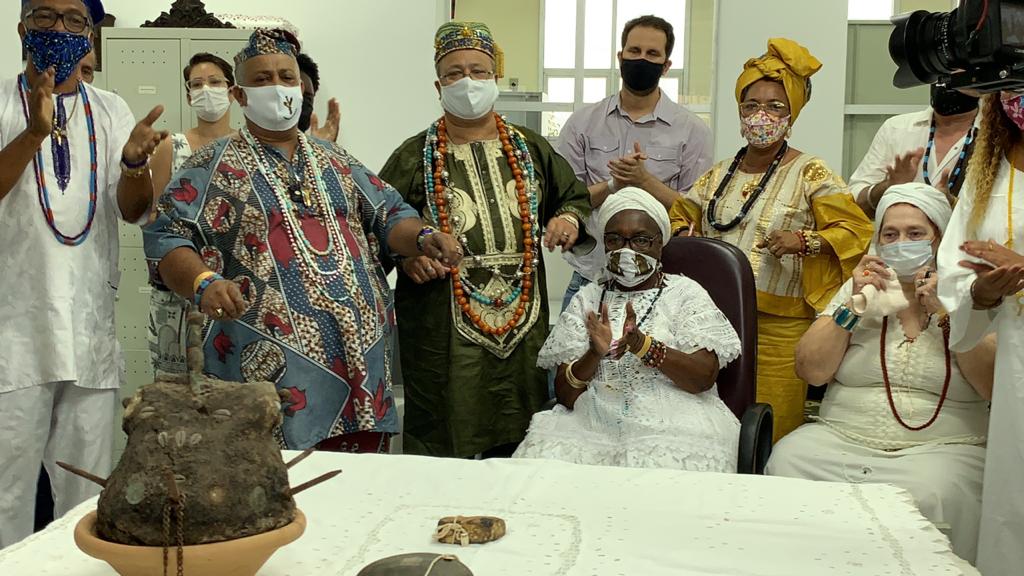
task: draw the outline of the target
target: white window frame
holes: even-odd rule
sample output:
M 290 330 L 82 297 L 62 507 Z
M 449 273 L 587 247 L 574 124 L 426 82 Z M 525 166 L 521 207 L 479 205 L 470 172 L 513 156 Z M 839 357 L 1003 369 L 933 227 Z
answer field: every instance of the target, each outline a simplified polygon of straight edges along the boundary
M 548 78 L 572 78 L 574 82 L 574 102 L 500 102 L 496 107 L 497 112 L 572 112 L 592 103 L 584 102 L 584 80 L 590 78 L 603 78 L 606 82 L 605 97 L 617 92 L 620 84 L 620 75 L 616 56 L 620 49 L 620 30 L 611 29 L 612 43 L 611 68 L 584 68 L 585 56 L 586 4 L 587 0 L 576 0 L 576 31 L 575 68 L 544 68 L 544 37 L 546 9 L 546 0 L 541 0 L 537 26 L 541 29 L 538 68 L 541 72 L 539 93 L 546 93 Z M 678 79 L 679 93 L 674 96 L 681 103 L 687 91 L 687 79 L 683 66 L 669 71 L 664 77 Z M 687 108 L 695 113 L 711 114 L 712 104 L 686 104 Z M 687 2 L 684 26 L 689 26 L 692 2 Z M 630 0 L 612 0 L 612 14 L 618 14 L 618 2 L 626 2 Z M 682 43 L 684 51 L 683 56 L 685 60 L 686 41 Z M 688 33 L 684 33 L 685 40 L 689 38 Z

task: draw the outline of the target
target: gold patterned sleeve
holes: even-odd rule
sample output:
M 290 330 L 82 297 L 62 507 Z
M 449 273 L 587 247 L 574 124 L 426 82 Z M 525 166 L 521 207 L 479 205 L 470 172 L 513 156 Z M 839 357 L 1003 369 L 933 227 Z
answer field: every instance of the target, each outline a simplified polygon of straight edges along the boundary
M 708 192 L 712 175 L 713 168 L 701 176 L 688 191 L 679 197 L 672 206 L 669 213 L 671 222 L 671 228 L 673 236 L 678 235 L 683 229 L 692 228 L 697 235 L 701 232 L 701 226 L 703 218 L 703 209 Z
M 856 203 L 843 179 L 833 172 L 818 158 L 804 166 L 801 176 L 806 196 L 809 202 L 818 234 L 833 249 L 805 259 L 802 277 L 805 301 L 820 313 L 828 304 L 836 292 L 851 275 L 854 268 L 868 249 L 873 231 L 873 225 Z

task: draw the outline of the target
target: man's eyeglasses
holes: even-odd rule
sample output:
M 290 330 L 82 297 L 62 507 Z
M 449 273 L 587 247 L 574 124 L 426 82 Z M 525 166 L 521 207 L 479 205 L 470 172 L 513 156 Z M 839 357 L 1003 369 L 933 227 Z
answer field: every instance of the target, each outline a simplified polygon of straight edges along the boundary
M 473 79 L 482 81 L 494 78 L 495 74 L 494 72 L 481 69 L 476 69 L 469 71 L 463 70 L 453 70 L 441 76 L 446 84 L 451 84 L 459 81 L 468 76 L 473 78 Z
M 743 117 L 748 117 L 762 110 L 768 114 L 777 117 L 784 117 L 790 113 L 790 108 L 786 103 L 776 100 L 772 100 L 764 103 L 753 101 L 746 101 L 740 104 L 739 109 Z
M 643 251 L 651 248 L 660 237 L 654 237 L 643 235 L 634 236 L 630 238 L 614 233 L 608 233 L 604 235 L 604 243 L 606 247 L 612 250 L 619 250 L 628 244 L 632 249 Z
M 32 23 L 36 28 L 47 30 L 51 29 L 56 25 L 58 21 L 62 21 L 65 29 L 68 32 L 76 34 L 80 33 L 91 27 L 91 20 L 85 15 L 76 11 L 70 11 L 65 13 L 61 13 L 49 8 L 37 8 L 28 13 L 26 20 Z
M 190 90 L 199 90 L 206 86 L 213 88 L 225 88 L 230 87 L 230 84 L 226 78 L 220 77 L 211 77 L 207 78 L 195 78 L 190 80 L 185 83 L 186 88 Z

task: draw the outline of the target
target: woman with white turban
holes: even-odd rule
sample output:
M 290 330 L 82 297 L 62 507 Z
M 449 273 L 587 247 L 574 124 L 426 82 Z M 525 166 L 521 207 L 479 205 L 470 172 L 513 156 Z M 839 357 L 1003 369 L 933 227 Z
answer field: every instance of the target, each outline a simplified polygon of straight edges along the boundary
M 768 474 L 827 481 L 892 483 L 909 491 L 923 514 L 949 535 L 955 553 L 973 563 L 976 554 L 988 418 L 988 400 L 991 396 L 995 354 L 995 338 L 988 339 L 962 354 L 949 350 L 949 321 L 937 297 L 936 253 L 952 212 L 946 196 L 927 184 L 911 183 L 890 187 L 878 204 L 879 225 L 869 254 L 863 258 L 848 281 L 800 341 L 796 354 L 797 374 L 813 386 L 829 385 L 816 422 L 804 425 L 777 443 L 767 467 Z
M 605 281 L 584 286 L 561 316 L 539 354 L 538 367 L 557 370 L 556 395 L 559 403 L 552 411 L 536 414 L 515 457 L 556 459 L 583 464 L 728 472 L 736 470 L 739 423 L 719 397 L 714 384 L 719 370 L 740 355 L 740 342 L 733 328 L 702 287 L 685 276 L 665 274 L 659 261 L 670 236 L 670 220 L 663 205 L 641 189 L 623 188 L 604 202 L 597 217 L 606 252 Z

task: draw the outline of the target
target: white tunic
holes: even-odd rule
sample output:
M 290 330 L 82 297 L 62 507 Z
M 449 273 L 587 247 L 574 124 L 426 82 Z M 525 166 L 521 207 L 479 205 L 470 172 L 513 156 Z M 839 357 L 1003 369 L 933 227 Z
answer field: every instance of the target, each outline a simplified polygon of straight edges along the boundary
M 974 203 L 973 192 L 966 187 L 961 194 L 940 248 L 938 257 L 939 297 L 951 316 L 951 348 L 958 351 L 969 350 L 986 334 L 996 332 L 998 341 L 984 483 L 977 566 L 985 576 L 1001 576 L 1019 573 L 1024 560 L 1024 477 L 1024 452 L 1020 449 L 1024 435 L 1024 322 L 1017 298 L 1007 297 L 1002 305 L 990 311 L 973 311 L 970 289 L 976 275 L 957 264 L 968 256 L 958 248 L 968 239 L 992 240 L 1003 244 L 1007 239 L 1007 207 L 1010 167 L 1004 160 L 996 179 L 986 213 L 977 231 L 970 229 L 969 222 Z M 1016 171 L 1013 215 L 1015 250 L 1021 252 L 1024 247 L 1024 173 Z
M 100 389 L 117 388 L 121 380 L 122 360 L 115 332 L 114 305 L 118 280 L 118 221 L 120 215 L 116 195 L 122 149 L 135 123 L 128 105 L 119 96 L 87 85 L 97 138 L 97 209 L 91 232 L 83 244 L 71 248 L 58 241 L 46 223 L 40 204 L 33 163 L 29 163 L 16 185 L 0 204 L 0 393 L 55 382 L 72 382 L 83 387 Z M 56 226 L 65 236 L 79 234 L 87 220 L 90 184 L 90 151 L 85 109 L 78 96 L 64 98 L 69 121 L 71 178 L 66 190 L 61 192 L 55 175 L 50 137 L 42 143 L 43 171 Z M 16 78 L 0 82 L 0 147 L 7 147 L 27 126 Z
M 645 366 L 630 353 L 619 360 L 603 359 L 589 388 L 576 400 L 573 411 L 559 405 L 551 411 L 536 414 L 515 457 L 550 458 L 584 464 L 647 468 L 668 468 L 698 471 L 735 472 L 740 423 L 719 397 L 716 388 L 694 395 L 675 386 L 661 371 Z M 665 275 L 665 290 L 657 297 L 658 289 L 635 292 L 608 291 L 605 295 L 613 336 L 621 336 L 627 302 L 632 302 L 640 329 L 672 348 L 688 354 L 706 348 L 717 355 L 721 368 L 740 355 L 740 341 L 731 325 L 701 286 L 685 276 Z M 589 347 L 589 337 L 585 325 L 587 313 L 599 311 L 602 285 L 590 284 L 581 289 L 559 320 L 539 354 L 538 367 L 550 368 L 580 359 Z

